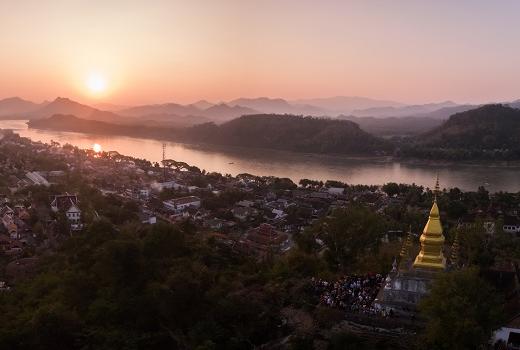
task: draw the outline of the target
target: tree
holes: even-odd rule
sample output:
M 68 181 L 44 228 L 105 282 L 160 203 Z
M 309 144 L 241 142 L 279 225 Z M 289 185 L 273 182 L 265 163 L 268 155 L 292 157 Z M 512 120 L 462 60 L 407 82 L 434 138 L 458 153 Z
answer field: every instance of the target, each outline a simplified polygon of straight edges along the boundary
M 400 193 L 400 189 L 398 184 L 393 182 L 388 182 L 390 183 L 387 183 L 382 186 L 382 190 L 389 196 L 391 197 L 399 194 Z
M 306 179 L 300 179 L 299 184 L 301 186 L 305 188 L 318 188 L 323 186 L 323 181 L 312 180 L 308 179 L 304 178 Z
M 369 209 L 364 207 L 354 206 L 347 209 L 339 209 L 334 211 L 332 215 L 322 219 L 314 229 L 318 237 L 321 238 L 327 247 L 327 256 L 330 262 L 340 268 L 353 263 L 378 247 L 379 243 L 379 237 L 387 225 L 382 216 Z
M 493 329 L 501 322 L 501 303 L 492 287 L 488 285 L 486 281 L 480 278 L 477 269 L 469 269 L 441 274 L 434 283 L 429 295 L 420 304 L 421 313 L 427 319 L 427 323 L 424 335 L 428 348 L 441 350 L 446 349 L 452 350 L 475 349 L 486 343 L 492 334 Z

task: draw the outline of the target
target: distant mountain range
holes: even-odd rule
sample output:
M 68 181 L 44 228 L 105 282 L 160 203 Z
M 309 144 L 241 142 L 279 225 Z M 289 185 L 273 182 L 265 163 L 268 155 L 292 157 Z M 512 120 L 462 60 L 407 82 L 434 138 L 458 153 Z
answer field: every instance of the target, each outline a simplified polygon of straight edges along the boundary
M 7 99 L 0 100 L 0 117 L 21 117 L 21 115 L 35 111 L 38 109 L 43 107 L 46 103 L 39 104 L 26 100 L 22 99 L 18 97 L 5 98 Z
M 419 105 L 396 106 L 398 107 L 391 106 L 375 107 L 361 109 L 357 109 L 352 112 L 353 115 L 360 117 L 370 116 L 373 117 L 387 117 L 391 116 L 394 117 L 398 116 L 402 117 L 409 116 L 413 116 L 419 114 L 429 113 L 443 108 L 448 108 L 458 106 L 454 102 L 448 101 L 438 103 L 434 103 Z
M 16 97 L 0 100 L 0 119 L 34 119 L 47 118 L 55 114 L 73 115 L 79 118 L 103 121 L 119 124 L 139 124 L 183 127 L 212 122 L 220 124 L 244 115 L 263 114 L 278 114 L 305 115 L 337 118 L 356 122 L 363 129 L 376 135 L 385 136 L 419 134 L 439 125 L 451 115 L 479 107 L 475 105 L 459 105 L 450 101 L 417 105 L 405 105 L 397 102 L 359 97 L 338 96 L 329 98 L 303 99 L 290 101 L 279 98 L 241 98 L 226 102 L 214 103 L 203 100 L 190 104 L 165 103 L 127 107 L 108 104 L 100 104 L 95 108 L 60 96 L 53 101 L 39 104 Z M 520 100 L 508 104 L 514 107 L 520 107 Z
M 351 96 L 335 96 L 337 97 L 322 98 L 300 99 L 291 101 L 292 104 L 297 105 L 307 105 L 319 108 L 325 111 L 329 111 L 336 115 L 339 114 L 352 114 L 356 110 L 362 110 L 372 108 L 377 108 L 390 107 L 395 108 L 405 106 L 404 104 L 398 102 L 386 100 L 379 100 L 365 97 Z

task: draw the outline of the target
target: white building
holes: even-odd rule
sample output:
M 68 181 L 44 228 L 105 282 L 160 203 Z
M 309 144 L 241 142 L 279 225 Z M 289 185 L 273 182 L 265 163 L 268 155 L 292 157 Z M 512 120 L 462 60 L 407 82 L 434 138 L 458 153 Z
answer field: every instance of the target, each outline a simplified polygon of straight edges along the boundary
M 503 230 L 504 232 L 512 234 L 520 234 L 520 223 L 517 218 L 513 217 L 506 217 L 504 221 Z
M 344 194 L 344 191 L 345 189 L 341 187 L 331 187 L 327 189 L 327 191 L 329 194 L 337 196 L 340 195 Z
M 201 201 L 199 197 L 192 196 L 188 196 L 186 197 L 171 199 L 163 202 L 165 208 L 171 211 L 179 212 L 184 210 L 188 208 L 199 208 L 201 205 Z
M 178 182 L 172 181 L 168 181 L 166 182 L 156 183 L 152 185 L 152 189 L 153 188 L 158 191 L 161 191 L 165 189 L 181 189 L 185 188 L 185 186 L 177 183 Z
M 494 332 L 493 336 L 491 341 L 492 345 L 502 344 L 506 346 L 505 349 L 520 349 L 520 315 L 518 315 L 505 324 L 503 327 L 502 327 Z
M 520 233 L 520 224 L 515 224 L 513 225 L 504 225 L 503 227 L 503 231 L 507 233 L 516 233 L 514 234 Z
M 79 230 L 82 228 L 81 219 L 81 211 L 78 206 L 78 200 L 76 195 L 65 194 L 54 196 L 51 202 L 51 209 L 55 212 L 64 212 L 71 226 L 71 230 Z
M 83 226 L 81 223 L 81 210 L 74 204 L 72 204 L 65 214 L 71 226 L 72 231 L 73 230 L 81 230 Z

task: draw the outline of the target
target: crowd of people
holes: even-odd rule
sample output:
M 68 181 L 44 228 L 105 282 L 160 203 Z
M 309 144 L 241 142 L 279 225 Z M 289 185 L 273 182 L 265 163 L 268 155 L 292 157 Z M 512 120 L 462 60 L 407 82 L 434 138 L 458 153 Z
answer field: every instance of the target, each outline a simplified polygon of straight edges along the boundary
M 351 312 L 374 313 L 380 313 L 382 310 L 376 310 L 372 304 L 384 282 L 384 276 L 380 274 L 370 274 L 362 276 L 357 275 L 345 276 L 334 282 L 331 282 L 319 279 L 313 279 L 314 288 L 319 297 L 320 304 L 338 308 Z

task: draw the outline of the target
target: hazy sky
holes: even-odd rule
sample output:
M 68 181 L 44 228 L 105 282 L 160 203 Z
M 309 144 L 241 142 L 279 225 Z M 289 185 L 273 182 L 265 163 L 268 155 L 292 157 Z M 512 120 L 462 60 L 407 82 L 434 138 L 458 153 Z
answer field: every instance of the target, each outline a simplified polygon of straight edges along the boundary
M 450 99 L 459 102 L 488 102 L 520 98 L 520 1 L 439 0 L 431 1 L 412 0 L 360 1 L 336 0 L 205 0 L 90 1 L 0 0 L 0 98 L 16 95 L 35 100 L 51 99 L 59 95 L 89 102 L 96 100 L 124 104 L 173 101 L 192 102 L 202 98 L 215 102 L 242 96 L 264 96 L 289 98 L 355 95 L 418 103 Z M 97 95 L 88 90 L 85 83 L 93 73 L 106 80 L 106 91 Z

